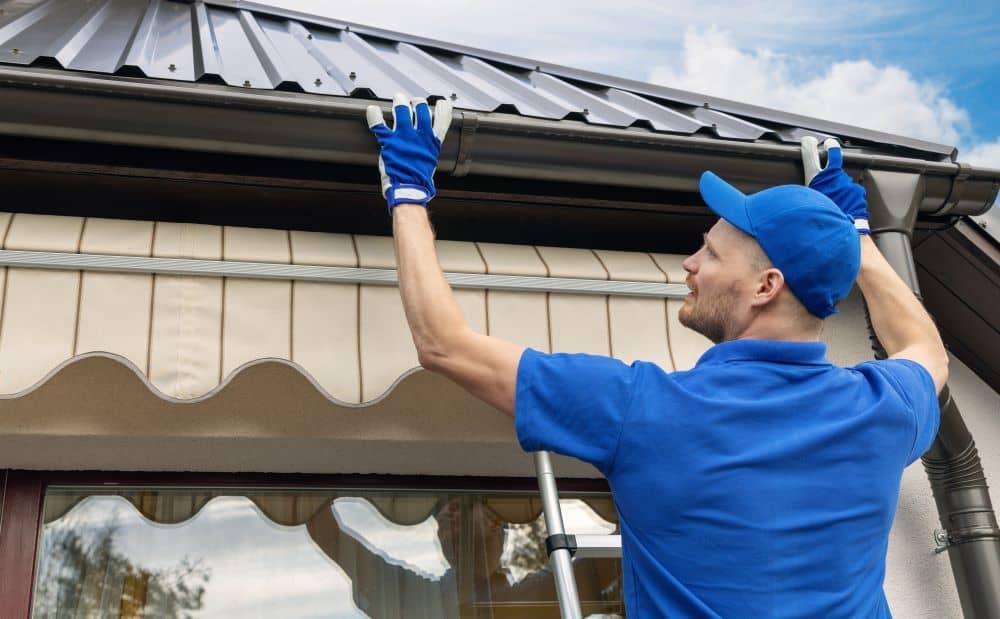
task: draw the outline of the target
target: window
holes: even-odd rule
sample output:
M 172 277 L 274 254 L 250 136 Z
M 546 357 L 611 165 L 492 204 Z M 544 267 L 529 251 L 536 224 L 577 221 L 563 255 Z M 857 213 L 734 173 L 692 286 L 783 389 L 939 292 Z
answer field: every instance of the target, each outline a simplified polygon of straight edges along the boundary
M 50 486 L 45 493 L 33 602 L 34 619 L 74 617 L 132 618 L 136 617 L 199 618 L 246 617 L 319 618 L 559 617 L 558 605 L 544 547 L 545 530 L 538 497 L 522 493 L 400 490 L 308 490 Z M 580 559 L 574 562 L 585 617 L 624 617 L 621 595 L 621 566 L 618 560 Z M 609 495 L 566 495 L 563 500 L 567 530 L 577 533 L 611 533 L 617 530 L 617 517 Z

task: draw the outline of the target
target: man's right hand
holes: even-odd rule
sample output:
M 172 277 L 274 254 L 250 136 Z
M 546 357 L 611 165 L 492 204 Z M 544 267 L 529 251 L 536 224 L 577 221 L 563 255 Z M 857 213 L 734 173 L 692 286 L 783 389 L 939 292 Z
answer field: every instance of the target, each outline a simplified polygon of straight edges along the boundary
M 367 122 L 380 147 L 379 166 L 382 190 L 390 211 L 399 204 L 418 204 L 426 207 L 427 203 L 436 193 L 433 178 L 442 144 L 452 119 L 452 106 L 447 100 L 441 100 L 436 103 L 433 119 L 426 100 L 422 98 L 411 99 L 403 94 L 396 94 L 393 100 L 393 129 L 385 124 L 381 108 L 374 105 L 368 106 L 366 113 Z
M 806 136 L 801 139 L 803 164 L 805 173 L 805 184 L 827 196 L 855 222 L 855 226 L 860 234 L 870 234 L 865 190 L 845 173 L 842 167 L 843 157 L 840 143 L 834 138 L 828 138 L 823 145 L 827 154 L 827 165 L 821 169 L 818 140 L 811 136 Z

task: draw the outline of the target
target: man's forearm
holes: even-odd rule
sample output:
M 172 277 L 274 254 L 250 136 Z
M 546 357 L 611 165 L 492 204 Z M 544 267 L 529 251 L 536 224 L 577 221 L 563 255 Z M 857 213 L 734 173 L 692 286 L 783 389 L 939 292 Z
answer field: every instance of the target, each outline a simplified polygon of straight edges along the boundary
M 895 272 L 879 251 L 870 236 L 864 234 L 861 239 L 861 267 L 857 281 L 867 304 L 874 330 L 886 352 L 891 356 L 910 350 L 919 349 L 928 356 L 932 367 L 927 367 L 937 383 L 942 371 L 946 380 L 947 372 L 947 354 L 937 329 L 931 318 L 911 290 Z
M 445 100 L 436 102 L 433 120 L 426 101 L 421 98 L 411 100 L 400 93 L 393 98 L 394 120 L 392 130 L 385 124 L 382 111 L 377 105 L 366 108 L 366 120 L 380 147 L 379 166 L 382 190 L 393 218 L 393 236 L 398 269 L 398 280 L 405 314 L 417 350 L 420 366 L 449 378 L 490 405 L 510 415 L 514 414 L 517 370 L 525 347 L 473 331 L 468 325 L 443 274 L 437 257 L 433 232 L 425 206 L 436 193 L 433 178 L 442 145 L 452 118 L 451 104 Z
M 393 209 L 393 222 L 394 240 L 399 277 L 399 284 L 405 312 L 422 365 L 429 366 L 434 364 L 435 358 L 442 355 L 449 337 L 461 333 L 467 325 L 450 287 L 445 279 L 437 258 L 433 233 L 426 208 L 418 205 L 400 205 Z

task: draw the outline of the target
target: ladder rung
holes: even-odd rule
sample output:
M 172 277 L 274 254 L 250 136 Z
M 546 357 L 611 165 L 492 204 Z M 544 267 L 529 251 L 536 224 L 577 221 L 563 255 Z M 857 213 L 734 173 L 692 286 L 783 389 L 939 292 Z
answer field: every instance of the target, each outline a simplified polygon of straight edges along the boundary
M 578 558 L 619 558 L 622 556 L 621 535 L 597 535 L 589 534 L 587 535 L 581 535 L 569 536 L 575 538 L 576 546 L 574 556 Z
M 546 541 L 546 551 L 551 556 L 556 550 L 563 549 L 568 550 L 571 556 L 585 558 L 620 558 L 622 554 L 621 547 L 621 535 L 605 535 L 585 534 L 581 535 L 561 534 L 549 535 Z

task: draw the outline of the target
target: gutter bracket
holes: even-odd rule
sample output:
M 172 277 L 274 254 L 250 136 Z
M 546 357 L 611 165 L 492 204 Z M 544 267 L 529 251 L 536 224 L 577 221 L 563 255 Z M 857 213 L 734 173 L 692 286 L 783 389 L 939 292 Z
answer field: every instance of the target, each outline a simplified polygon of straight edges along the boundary
M 479 124 L 478 115 L 471 112 L 462 112 L 461 115 L 462 120 L 459 138 L 459 143 L 455 166 L 451 173 L 452 176 L 466 176 L 470 169 L 472 161 L 472 151 L 477 129 Z
M 933 534 L 935 545 L 934 551 L 936 555 L 947 551 L 952 544 L 949 538 L 948 533 L 945 529 L 935 529 Z
M 952 182 L 948 196 L 939 210 L 932 214 L 936 216 L 941 216 L 950 213 L 961 201 L 965 184 L 971 174 L 971 165 L 964 163 L 956 163 L 957 172 L 952 178 Z

